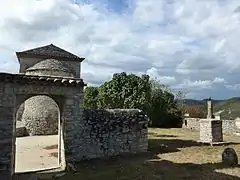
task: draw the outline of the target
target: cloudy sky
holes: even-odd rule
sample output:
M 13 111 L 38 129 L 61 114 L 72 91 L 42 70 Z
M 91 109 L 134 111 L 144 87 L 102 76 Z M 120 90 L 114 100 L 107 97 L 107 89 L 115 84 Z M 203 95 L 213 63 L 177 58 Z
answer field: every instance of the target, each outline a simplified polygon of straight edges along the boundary
M 86 58 L 82 66 L 82 77 L 89 84 L 97 85 L 111 78 L 113 73 L 122 71 L 140 74 L 146 73 L 174 89 L 186 92 L 188 98 L 202 99 L 210 96 L 216 99 L 223 99 L 240 95 L 240 0 L 234 0 L 74 0 L 6 0 L 0 2 L 0 71 L 17 73 L 19 66 L 14 52 L 53 43 L 82 57 Z

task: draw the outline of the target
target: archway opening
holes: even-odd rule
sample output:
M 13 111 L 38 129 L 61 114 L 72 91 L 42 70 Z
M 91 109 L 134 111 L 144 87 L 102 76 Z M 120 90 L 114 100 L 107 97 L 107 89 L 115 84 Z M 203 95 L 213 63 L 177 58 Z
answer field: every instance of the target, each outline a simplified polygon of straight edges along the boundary
M 61 120 L 60 109 L 58 105 L 55 100 L 48 96 L 44 95 L 35 95 L 22 102 L 18 109 L 16 113 L 15 148 L 15 173 L 34 172 L 48 170 L 58 168 L 60 167 L 61 159 Z

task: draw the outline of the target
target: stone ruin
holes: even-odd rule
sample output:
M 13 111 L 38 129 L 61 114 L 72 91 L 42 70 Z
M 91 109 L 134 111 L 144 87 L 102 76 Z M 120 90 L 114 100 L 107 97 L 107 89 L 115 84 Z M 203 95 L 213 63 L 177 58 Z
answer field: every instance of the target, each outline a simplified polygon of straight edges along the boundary
M 15 144 L 17 133 L 16 128 L 16 124 L 21 124 L 21 130 L 26 129 L 28 135 L 51 134 L 56 132 L 58 126 L 59 144 L 60 170 L 65 170 L 66 164 L 80 161 L 86 159 L 108 156 L 118 155 L 124 153 L 131 153 L 146 152 L 148 147 L 148 136 L 147 127 L 149 122 L 148 118 L 142 111 L 135 109 L 123 110 L 119 109 L 107 110 L 83 110 L 84 91 L 83 90 L 86 85 L 80 77 L 81 63 L 84 59 L 70 53 L 52 44 L 45 46 L 25 51 L 16 53 L 20 64 L 19 74 L 0 73 L 0 145 L 1 149 L 0 160 L 0 179 L 11 180 L 15 175 Z M 50 107 L 50 110 L 44 109 L 44 107 Z M 21 107 L 19 113 L 18 108 Z
M 217 143 L 216 144 L 223 142 L 222 122 L 222 121 L 218 119 L 216 119 L 214 118 L 213 113 L 213 107 L 212 102 L 210 97 L 207 101 L 207 119 L 201 119 L 200 122 L 200 142 L 213 144 Z
M 47 96 L 43 95 L 38 95 L 28 99 L 21 105 L 17 114 L 18 118 L 17 120 L 23 123 L 17 122 L 17 125 L 21 124 L 20 128 L 17 126 L 17 136 L 23 136 L 23 132 L 27 135 L 33 136 L 34 135 L 52 135 L 58 133 L 58 122 L 59 108 L 53 99 Z M 50 59 L 44 59 L 41 61 L 35 57 L 29 56 L 29 53 L 35 51 L 36 54 L 36 48 L 35 50 L 20 52 L 17 53 L 20 65 L 20 73 L 23 73 L 27 75 L 46 76 L 51 76 L 73 78 L 79 78 L 80 74 L 80 69 L 75 69 L 77 68 L 73 66 L 80 66 L 81 58 L 79 63 L 76 62 L 66 63 L 66 59 L 61 61 L 50 57 Z M 52 49 L 57 48 L 53 45 L 49 45 L 48 48 Z M 25 130 L 23 131 L 22 125 L 25 125 Z M 31 64 L 33 60 L 36 64 Z
M 207 100 L 207 119 L 213 119 L 214 118 L 213 111 L 213 106 L 212 102 L 211 97 Z

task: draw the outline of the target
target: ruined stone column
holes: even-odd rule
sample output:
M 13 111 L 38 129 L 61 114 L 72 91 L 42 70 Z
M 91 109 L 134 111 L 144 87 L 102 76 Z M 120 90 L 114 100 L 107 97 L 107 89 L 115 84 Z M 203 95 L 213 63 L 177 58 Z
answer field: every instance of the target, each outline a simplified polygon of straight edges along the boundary
M 201 119 L 200 122 L 200 142 L 208 143 L 213 144 L 217 144 L 221 142 L 223 142 L 222 124 L 222 121 L 219 119 L 215 119 L 213 115 L 213 108 L 211 99 L 210 97 L 207 101 L 207 118 L 205 119 Z
M 213 117 L 213 109 L 211 97 L 207 100 L 207 119 L 212 119 Z

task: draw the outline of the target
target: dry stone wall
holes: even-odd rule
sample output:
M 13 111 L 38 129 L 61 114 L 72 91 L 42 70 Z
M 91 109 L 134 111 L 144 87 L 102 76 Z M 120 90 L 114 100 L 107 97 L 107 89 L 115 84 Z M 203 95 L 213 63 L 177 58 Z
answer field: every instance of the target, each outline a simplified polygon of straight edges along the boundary
M 81 123 L 75 126 L 74 130 L 78 132 L 78 138 L 76 139 L 79 146 L 74 147 L 74 151 L 78 152 L 79 156 L 78 156 L 77 160 L 88 159 L 107 156 L 112 156 L 121 154 L 125 153 L 129 153 L 146 152 L 148 147 L 148 132 L 147 130 L 149 118 L 141 111 L 137 109 L 105 109 L 99 110 L 89 109 L 87 110 L 83 110 L 83 116 L 81 120 L 79 119 Z M 18 121 L 17 126 L 17 136 L 19 137 L 29 135 L 26 134 L 26 130 L 23 126 L 23 122 Z
M 79 147 L 81 159 L 86 159 L 107 156 L 111 156 L 118 155 L 124 153 L 129 153 L 146 152 L 148 147 L 148 131 L 147 133 L 148 118 L 143 112 L 137 109 L 106 109 L 104 110 L 84 110 L 83 113 L 84 129 L 82 133 L 85 138 L 86 139 L 82 139 L 82 145 L 83 146 Z
M 200 128 L 200 118 L 185 118 L 183 124 L 182 128 L 183 126 L 183 128 L 187 128 L 195 130 L 199 130 Z
M 223 133 L 230 134 L 232 134 L 236 132 L 236 128 L 237 129 L 235 120 L 221 120 L 222 122 L 222 127 Z M 202 119 L 198 118 L 185 118 L 183 124 L 182 128 L 187 128 L 195 130 L 199 130 L 200 128 L 200 120 Z
M 236 125 L 236 121 L 234 120 L 222 120 L 222 129 L 224 133 L 231 134 L 235 133 L 237 129 Z

